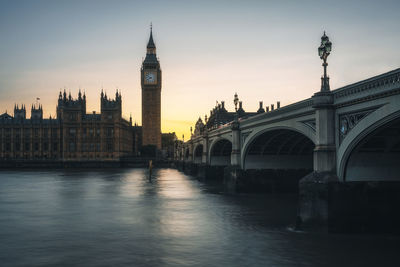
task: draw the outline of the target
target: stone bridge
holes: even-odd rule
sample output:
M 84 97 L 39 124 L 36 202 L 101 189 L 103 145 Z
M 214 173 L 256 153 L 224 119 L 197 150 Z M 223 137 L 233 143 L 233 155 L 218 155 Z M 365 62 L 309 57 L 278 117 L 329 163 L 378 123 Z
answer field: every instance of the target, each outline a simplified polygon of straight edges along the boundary
M 321 90 L 308 99 L 245 119 L 236 118 L 229 123 L 212 130 L 206 130 L 200 134 L 195 135 L 181 146 L 177 160 L 184 164 L 194 174 L 205 179 L 214 176 L 224 177 L 224 182 L 230 190 L 238 191 L 257 188 L 294 189 L 300 188 L 300 217 L 301 221 L 314 220 L 327 220 L 328 216 L 322 210 L 316 211 L 315 207 L 328 206 L 326 198 L 322 199 L 311 192 L 331 192 L 332 186 L 337 191 L 349 191 L 348 187 L 354 182 L 375 183 L 400 181 L 400 68 L 335 90 Z M 296 186 L 300 180 L 300 187 Z

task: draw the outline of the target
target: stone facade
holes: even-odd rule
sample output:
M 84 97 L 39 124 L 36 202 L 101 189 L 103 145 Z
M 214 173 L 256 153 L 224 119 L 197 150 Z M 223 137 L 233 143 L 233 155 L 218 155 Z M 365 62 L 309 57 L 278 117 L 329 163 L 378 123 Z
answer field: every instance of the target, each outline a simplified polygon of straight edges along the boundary
M 122 118 L 121 107 L 122 103 L 121 94 L 117 91 L 114 99 L 109 99 L 105 93 L 101 92 L 101 111 L 99 115 L 94 112 L 90 114 L 86 114 L 86 95 L 79 92 L 78 99 L 74 99 L 64 91 L 59 94 L 57 109 L 57 117 L 44 119 L 42 106 L 32 106 L 30 119 L 26 119 L 26 109 L 24 105 L 20 108 L 15 105 L 14 116 L 5 113 L 0 116 L 0 160 L 39 160 L 76 161 L 117 161 L 124 157 L 135 155 L 140 145 L 134 142 L 138 140 L 138 126 L 132 126 L 132 120 L 128 121 Z

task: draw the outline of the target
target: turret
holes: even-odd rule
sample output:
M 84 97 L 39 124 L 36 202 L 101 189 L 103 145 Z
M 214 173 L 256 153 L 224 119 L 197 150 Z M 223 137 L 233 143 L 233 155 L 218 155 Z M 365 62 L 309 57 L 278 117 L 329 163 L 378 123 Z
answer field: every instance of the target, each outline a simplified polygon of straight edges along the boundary
M 34 105 L 31 106 L 31 120 L 42 120 L 43 118 L 43 112 L 42 107 L 39 103 L 38 106 Z
M 156 52 L 156 48 L 155 44 L 153 40 L 152 31 L 152 24 L 151 24 L 150 28 L 151 32 L 150 30 L 150 36 L 147 46 L 147 54 L 154 54 L 155 56 Z
M 23 120 L 26 119 L 26 110 L 23 104 L 20 109 L 18 105 L 15 105 L 14 108 L 14 118 L 19 120 Z
M 115 95 L 115 99 L 108 98 L 106 93 L 101 92 L 101 113 L 107 121 L 108 120 L 115 118 L 121 118 L 122 116 L 122 99 L 121 95 L 117 90 Z
M 58 101 L 57 110 L 57 118 L 59 119 L 74 118 L 71 120 L 76 121 L 77 121 L 79 117 L 81 117 L 86 114 L 86 97 L 84 93 L 82 98 L 82 94 L 81 90 L 79 90 L 78 97 L 77 99 L 73 99 L 73 98 L 70 91 L 67 99 L 67 96 L 65 88 L 64 90 L 62 98 L 61 96 L 61 92 L 60 92 Z M 68 113 L 69 115 L 65 118 L 64 113 Z
M 151 28 L 149 40 L 147 46 L 147 50 L 145 59 L 144 59 L 142 68 L 146 68 L 146 66 L 148 66 L 153 69 L 154 68 L 159 68 L 159 62 L 156 55 L 156 47 L 153 39 L 152 30 L 152 25 Z

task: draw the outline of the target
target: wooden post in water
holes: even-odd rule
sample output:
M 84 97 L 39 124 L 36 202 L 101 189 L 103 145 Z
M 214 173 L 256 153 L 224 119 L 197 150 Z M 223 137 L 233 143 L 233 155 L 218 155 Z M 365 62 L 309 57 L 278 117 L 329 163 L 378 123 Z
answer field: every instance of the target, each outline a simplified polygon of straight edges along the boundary
M 153 166 L 152 165 L 152 160 L 149 160 L 149 181 L 151 181 L 152 171 Z

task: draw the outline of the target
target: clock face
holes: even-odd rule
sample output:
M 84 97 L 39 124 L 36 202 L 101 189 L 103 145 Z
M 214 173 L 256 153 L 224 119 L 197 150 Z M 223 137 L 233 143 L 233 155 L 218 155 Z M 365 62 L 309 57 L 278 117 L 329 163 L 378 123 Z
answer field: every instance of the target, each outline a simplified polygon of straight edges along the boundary
M 157 83 L 156 82 L 156 74 L 153 72 L 145 72 L 145 82 L 151 84 Z

